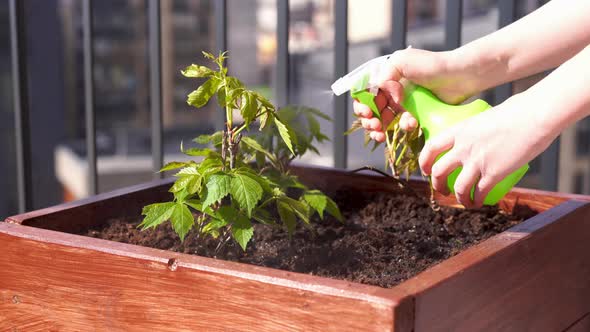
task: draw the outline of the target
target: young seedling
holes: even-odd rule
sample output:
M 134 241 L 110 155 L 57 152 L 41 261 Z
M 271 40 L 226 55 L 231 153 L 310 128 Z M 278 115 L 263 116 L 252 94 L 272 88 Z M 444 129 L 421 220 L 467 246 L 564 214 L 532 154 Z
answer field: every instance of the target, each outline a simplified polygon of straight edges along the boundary
M 424 139 L 422 132 L 419 128 L 411 132 L 406 132 L 402 130 L 399 123 L 401 118 L 401 114 L 390 108 L 394 115 L 393 119 L 386 128 L 385 153 L 386 168 L 390 168 L 393 177 L 399 180 L 403 174 L 406 179 L 418 169 L 418 156 L 424 144 Z M 352 124 L 350 129 L 345 134 L 350 134 L 362 128 L 360 119 L 356 119 Z M 365 146 L 367 146 L 371 140 L 368 132 L 365 132 Z M 375 141 L 371 151 L 373 151 L 382 144 Z
M 207 80 L 188 96 L 187 103 L 197 108 L 203 107 L 214 97 L 225 112 L 225 129 L 210 135 L 198 136 L 194 141 L 199 144 L 212 146 L 212 148 L 181 148 L 182 152 L 190 156 L 201 157 L 201 161 L 172 162 L 165 165 L 161 171 L 180 169 L 175 175 L 177 179 L 170 190 L 174 195 L 174 201 L 147 205 L 142 212 L 145 217 L 139 226 L 143 229 L 153 228 L 169 220 L 182 241 L 192 228 L 196 226 L 197 236 L 211 236 L 219 240 L 218 250 L 232 237 L 245 250 L 253 235 L 252 220 L 268 225 L 281 225 L 292 235 L 298 219 L 307 227 L 316 213 L 323 219 L 326 212 L 341 221 L 342 216 L 335 202 L 318 190 L 309 189 L 289 172 L 289 163 L 309 150 L 319 153 L 313 143 L 327 139 L 321 132 L 316 117 L 328 118 L 315 109 L 290 107 L 279 110 L 262 95 L 245 87 L 237 78 L 228 75 L 224 63 L 226 52 L 216 57 L 203 51 L 204 56 L 218 66 L 215 70 L 208 67 L 193 64 L 181 72 L 186 77 Z M 261 132 L 255 137 L 244 135 L 256 124 Z M 238 122 L 235 112 L 242 118 Z M 302 117 L 306 120 L 305 125 L 300 121 Z

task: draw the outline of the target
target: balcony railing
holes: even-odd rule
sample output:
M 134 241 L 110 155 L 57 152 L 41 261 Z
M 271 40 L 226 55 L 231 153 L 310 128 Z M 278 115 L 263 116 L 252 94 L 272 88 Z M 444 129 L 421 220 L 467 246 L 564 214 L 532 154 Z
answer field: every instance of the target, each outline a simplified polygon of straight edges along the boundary
M 23 212 L 31 209 L 32 178 L 30 129 L 29 122 L 29 100 L 27 76 L 27 57 L 24 4 L 22 0 L 9 0 L 10 29 L 15 123 L 17 179 L 19 210 Z M 161 75 L 162 71 L 161 54 L 162 50 L 160 0 L 148 0 L 148 24 L 151 126 L 152 145 L 151 149 L 153 169 L 158 171 L 163 164 L 162 91 Z M 94 99 L 92 14 L 93 0 L 82 0 L 85 113 L 87 159 L 89 167 L 88 186 L 91 194 L 97 193 L 97 159 Z M 277 0 L 277 53 L 275 89 L 276 100 L 279 105 L 285 105 L 289 103 L 289 4 L 289 0 Z M 335 0 L 334 5 L 334 80 L 348 73 L 348 0 Z M 350 108 L 348 96 L 335 97 L 333 105 L 334 109 L 333 158 L 335 167 L 347 168 L 347 138 L 341 135 L 348 127 L 346 110 Z M 392 0 L 391 27 L 390 41 L 391 51 L 406 47 L 408 0 Z M 453 49 L 461 45 L 462 7 L 462 0 L 448 0 L 446 5 L 445 36 L 445 49 Z M 215 29 L 217 49 L 221 51 L 228 49 L 227 34 L 228 29 L 227 0 L 214 0 Z M 557 144 L 553 144 L 541 158 L 543 185 L 546 189 L 557 190 Z M 498 0 L 499 17 L 498 28 L 514 22 L 516 14 L 515 0 Z M 494 89 L 494 99 L 497 103 L 509 97 L 513 93 L 510 83 Z M 221 111 L 216 126 L 221 128 L 223 124 Z M 155 173 L 158 178 L 162 173 Z

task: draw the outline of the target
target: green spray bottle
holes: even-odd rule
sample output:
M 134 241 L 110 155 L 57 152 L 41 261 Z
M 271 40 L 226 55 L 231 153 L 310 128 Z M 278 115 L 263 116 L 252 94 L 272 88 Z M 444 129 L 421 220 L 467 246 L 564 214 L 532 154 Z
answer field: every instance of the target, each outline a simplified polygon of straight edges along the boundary
M 468 118 L 491 108 L 488 103 L 480 99 L 467 104 L 459 105 L 450 105 L 443 102 L 426 88 L 404 81 L 404 98 L 401 106 L 415 117 L 423 132 L 426 141 L 447 129 Z M 376 77 L 391 55 L 386 55 L 372 60 L 360 66 L 347 75 L 336 81 L 332 86 L 333 92 L 338 96 L 350 90 L 351 96 L 371 109 L 375 117 L 381 119 L 380 114 L 374 100 L 378 89 L 370 79 Z M 484 200 L 484 205 L 495 205 L 516 185 L 529 169 L 528 163 L 507 176 L 490 191 Z M 462 168 L 458 167 L 448 176 L 447 185 L 450 192 L 454 193 L 454 185 Z M 436 158 L 441 157 L 444 153 Z

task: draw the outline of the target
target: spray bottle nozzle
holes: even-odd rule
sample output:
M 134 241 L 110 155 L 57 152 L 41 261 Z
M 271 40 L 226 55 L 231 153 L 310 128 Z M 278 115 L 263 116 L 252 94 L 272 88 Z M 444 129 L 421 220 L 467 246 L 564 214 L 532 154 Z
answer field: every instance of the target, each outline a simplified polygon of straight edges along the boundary
M 332 84 L 331 88 L 334 94 L 338 96 L 350 91 L 356 91 L 375 88 L 371 93 L 375 95 L 377 91 L 374 80 L 375 80 L 379 72 L 391 55 L 385 55 L 380 57 L 372 59 L 361 65 L 343 77 L 342 77 Z

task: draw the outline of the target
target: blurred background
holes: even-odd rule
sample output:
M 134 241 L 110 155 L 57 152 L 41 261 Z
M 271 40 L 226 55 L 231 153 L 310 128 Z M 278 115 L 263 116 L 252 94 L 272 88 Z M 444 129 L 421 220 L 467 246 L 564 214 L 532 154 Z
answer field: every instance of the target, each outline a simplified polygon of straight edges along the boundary
M 32 164 L 32 208 L 36 209 L 88 196 L 88 165 L 86 160 L 81 0 L 25 0 L 25 7 Z M 102 0 L 93 2 L 93 37 L 96 127 L 98 159 L 98 191 L 103 192 L 151 180 L 153 176 L 151 156 L 147 0 Z M 186 95 L 196 87 L 195 81 L 181 77 L 179 70 L 192 63 L 204 63 L 200 50 L 216 51 L 214 0 L 161 0 L 163 139 L 165 162 L 184 158 L 179 153 L 179 143 L 215 130 L 216 108 L 213 104 L 197 111 L 186 105 Z M 289 5 L 289 99 L 291 103 L 316 107 L 330 116 L 334 116 L 333 99 L 328 89 L 334 79 L 334 2 L 347 0 L 290 0 Z M 230 72 L 251 87 L 274 99 L 277 55 L 277 0 L 227 0 L 227 32 Z M 9 24 L 9 0 L 0 0 L 0 189 L 0 220 L 18 211 L 16 175 L 14 119 Z M 544 182 L 539 160 L 533 161 L 531 171 L 519 186 L 590 194 L 590 121 L 586 119 L 564 132 L 557 144 L 557 166 L 552 169 L 556 181 Z M 371 58 L 391 52 L 392 0 L 348 0 L 349 70 Z M 409 0 L 407 11 L 407 45 L 431 50 L 445 50 L 445 0 Z M 463 0 L 462 45 L 498 29 L 498 2 L 490 0 Z M 384 159 L 380 149 L 373 153 L 363 147 L 361 132 L 348 137 L 348 169 L 371 164 L 383 168 Z M 308 156 L 298 163 L 334 166 L 333 142 L 322 144 L 320 156 Z M 547 1 L 515 0 L 517 18 L 526 15 Z M 512 86 L 513 92 L 523 91 L 544 76 L 538 75 L 517 82 Z M 331 136 L 332 124 L 325 122 L 322 129 Z M 493 103 L 493 95 L 486 92 L 481 97 Z M 349 123 L 353 121 L 349 104 L 348 109 Z

